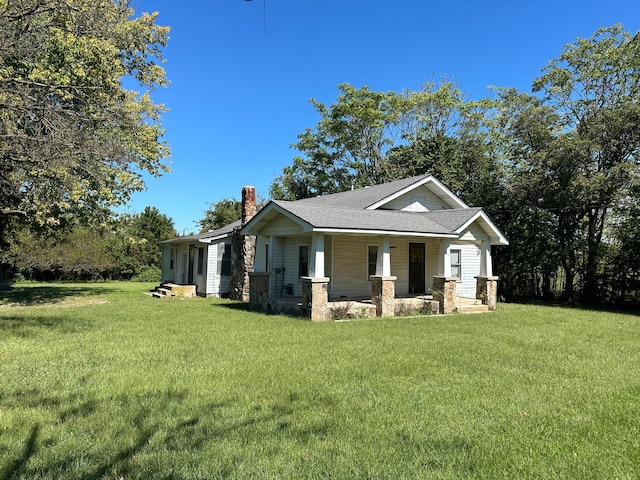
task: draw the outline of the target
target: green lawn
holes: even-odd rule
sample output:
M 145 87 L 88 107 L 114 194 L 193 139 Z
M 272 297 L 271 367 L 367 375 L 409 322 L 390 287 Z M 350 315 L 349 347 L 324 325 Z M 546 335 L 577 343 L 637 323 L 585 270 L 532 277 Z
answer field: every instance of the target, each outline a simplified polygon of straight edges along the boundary
M 152 285 L 129 283 L 22 285 L 9 292 L 0 292 L 0 480 L 15 478 L 95 479 L 336 478 L 636 479 L 640 477 L 640 316 L 557 307 L 502 304 L 496 313 L 314 323 L 292 318 L 249 313 L 242 304 L 209 299 L 153 299 L 141 294 Z

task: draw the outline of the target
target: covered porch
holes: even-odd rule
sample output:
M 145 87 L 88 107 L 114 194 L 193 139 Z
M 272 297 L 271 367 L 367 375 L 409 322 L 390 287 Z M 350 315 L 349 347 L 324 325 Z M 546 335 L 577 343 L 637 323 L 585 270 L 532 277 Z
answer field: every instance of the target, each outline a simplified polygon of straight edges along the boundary
M 311 235 L 257 237 L 255 271 L 250 274 L 250 301 L 252 309 L 301 316 L 314 320 L 327 320 L 343 318 L 401 316 L 416 313 L 442 313 L 489 311 L 496 309 L 497 277 L 492 277 L 491 260 L 491 247 L 489 238 L 471 238 L 464 243 L 452 236 L 420 238 L 394 235 L 359 235 L 339 236 L 314 231 Z M 472 261 L 465 267 L 467 278 L 462 281 L 462 257 L 466 247 Z M 297 265 L 290 261 L 294 256 L 297 260 Z

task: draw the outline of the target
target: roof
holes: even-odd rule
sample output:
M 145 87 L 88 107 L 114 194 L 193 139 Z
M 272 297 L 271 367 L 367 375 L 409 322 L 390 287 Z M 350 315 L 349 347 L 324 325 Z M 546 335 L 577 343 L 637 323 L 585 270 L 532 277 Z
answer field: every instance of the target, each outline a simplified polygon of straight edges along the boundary
M 332 194 L 325 195 L 299 200 L 295 203 L 313 204 L 318 205 L 345 207 L 360 209 L 364 209 L 392 195 L 397 192 L 405 189 L 420 181 L 430 177 L 430 175 L 420 175 L 383 184 Z
M 435 212 L 409 212 L 394 210 L 372 210 L 308 204 L 300 201 L 296 202 L 274 201 L 273 203 L 305 223 L 312 229 L 318 231 L 326 231 L 337 230 L 344 231 L 355 230 L 373 232 L 390 232 L 445 236 L 456 234 L 458 229 L 473 218 L 482 208 L 451 209 Z
M 235 228 L 241 226 L 241 219 L 234 222 L 219 229 L 195 234 L 182 236 L 160 242 L 160 244 L 180 243 L 191 242 L 211 243 L 214 240 L 230 236 Z
M 434 192 L 454 208 L 465 208 L 466 206 L 459 198 L 454 195 L 442 184 L 430 174 L 426 174 L 398 180 L 383 184 L 371 186 L 343 192 L 298 200 L 297 203 L 342 207 L 361 209 L 373 209 L 382 207 L 384 204 L 402 194 L 419 186 L 429 183 L 433 185 Z

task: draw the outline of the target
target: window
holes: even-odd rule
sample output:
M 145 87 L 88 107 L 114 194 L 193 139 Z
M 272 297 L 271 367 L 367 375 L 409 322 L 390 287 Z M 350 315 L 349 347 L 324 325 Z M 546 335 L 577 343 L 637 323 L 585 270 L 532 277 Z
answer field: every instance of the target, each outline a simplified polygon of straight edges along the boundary
M 299 245 L 299 266 L 298 277 L 304 277 L 308 276 L 309 268 L 309 249 L 308 245 Z
M 460 280 L 462 277 L 462 264 L 461 266 L 462 261 L 461 250 L 459 249 L 454 249 L 450 251 L 451 271 L 451 276 L 456 277 Z
M 204 270 L 204 247 L 199 247 L 198 250 L 198 260 L 197 273 L 198 275 L 202 275 Z
M 374 245 L 368 245 L 368 279 L 372 275 L 376 275 L 377 259 L 377 253 L 378 247 Z
M 224 244 L 224 251 L 221 264 L 220 275 L 225 276 L 231 276 L 231 244 Z
M 173 270 L 174 268 L 174 250 L 172 247 L 170 250 L 170 267 L 169 265 L 170 270 Z

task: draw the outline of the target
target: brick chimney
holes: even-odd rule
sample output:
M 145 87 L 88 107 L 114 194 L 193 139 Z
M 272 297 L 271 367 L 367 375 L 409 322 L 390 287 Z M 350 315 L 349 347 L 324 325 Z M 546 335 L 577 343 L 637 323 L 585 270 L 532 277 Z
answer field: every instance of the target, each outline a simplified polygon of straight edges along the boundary
M 241 222 L 243 227 L 255 214 L 256 212 L 256 192 L 254 186 L 246 186 L 242 188 L 242 205 Z
M 242 190 L 241 219 L 241 227 L 236 227 L 233 232 L 232 243 L 232 262 L 231 285 L 230 297 L 233 299 L 247 301 L 249 300 L 249 272 L 252 272 L 254 268 L 255 244 L 256 241 L 255 236 L 246 236 L 240 235 L 240 228 L 246 224 L 256 213 L 256 192 L 254 186 L 244 186 Z

